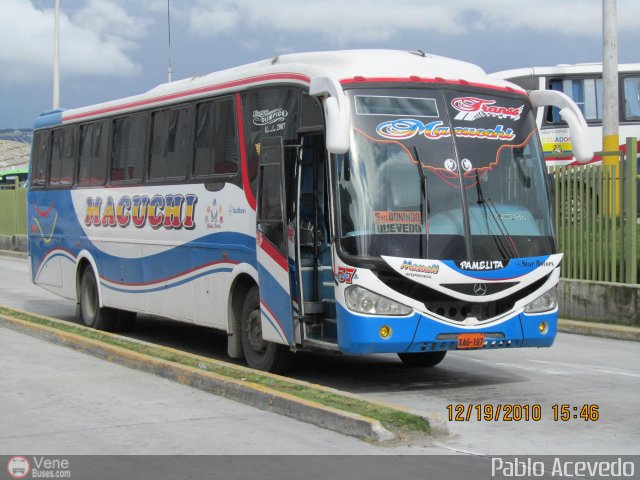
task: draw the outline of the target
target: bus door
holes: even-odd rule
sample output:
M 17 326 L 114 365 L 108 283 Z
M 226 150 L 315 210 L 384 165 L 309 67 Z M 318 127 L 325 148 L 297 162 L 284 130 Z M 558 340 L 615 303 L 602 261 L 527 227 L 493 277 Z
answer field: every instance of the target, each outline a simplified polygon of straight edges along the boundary
M 287 197 L 284 148 L 282 136 L 264 138 L 261 142 L 258 178 L 256 225 L 256 242 L 262 326 L 262 335 L 265 340 L 289 345 L 295 349 L 297 320 L 293 313 L 291 287 L 291 267 L 295 268 L 295 256 L 290 260 L 289 241 L 295 238 L 294 226 L 287 222 L 287 206 L 291 199 Z
M 307 324 L 317 324 L 328 314 L 326 300 L 334 298 L 331 254 L 329 246 L 328 196 L 325 172 L 325 151 L 324 135 L 313 132 L 301 136 L 301 141 L 297 177 L 297 224 L 296 229 L 298 233 L 296 245 L 299 269 L 298 282 L 300 286 L 301 314 Z

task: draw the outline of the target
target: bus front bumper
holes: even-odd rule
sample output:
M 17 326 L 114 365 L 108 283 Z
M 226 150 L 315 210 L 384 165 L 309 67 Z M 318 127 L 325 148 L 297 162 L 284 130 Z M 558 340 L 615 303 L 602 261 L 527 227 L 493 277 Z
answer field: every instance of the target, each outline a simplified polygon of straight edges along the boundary
M 356 314 L 338 305 L 338 341 L 341 352 L 357 354 L 419 352 L 461 349 L 458 342 L 460 334 L 484 334 L 484 343 L 479 349 L 512 348 L 519 347 L 550 347 L 556 338 L 558 311 L 554 310 L 547 313 L 531 315 L 522 313 L 513 316 L 509 319 L 472 328 L 442 323 L 416 311 L 412 316 L 399 317 L 368 316 Z M 386 336 L 382 335 L 387 332 L 391 332 Z

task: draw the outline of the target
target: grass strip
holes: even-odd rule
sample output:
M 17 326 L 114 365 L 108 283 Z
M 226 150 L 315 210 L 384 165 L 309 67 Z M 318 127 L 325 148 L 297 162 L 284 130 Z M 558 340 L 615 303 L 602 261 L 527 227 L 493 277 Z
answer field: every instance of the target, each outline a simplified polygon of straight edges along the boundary
M 378 421 L 388 430 L 400 437 L 409 434 L 429 434 L 429 424 L 423 417 L 382 405 L 304 385 L 268 375 L 262 375 L 256 371 L 222 365 L 217 362 L 193 357 L 152 345 L 147 345 L 109 334 L 80 325 L 74 325 L 63 321 L 59 322 L 0 306 L 0 314 L 35 324 L 74 334 L 166 361 L 207 371 L 232 379 L 252 383 L 323 405 L 348 412 L 358 414 Z

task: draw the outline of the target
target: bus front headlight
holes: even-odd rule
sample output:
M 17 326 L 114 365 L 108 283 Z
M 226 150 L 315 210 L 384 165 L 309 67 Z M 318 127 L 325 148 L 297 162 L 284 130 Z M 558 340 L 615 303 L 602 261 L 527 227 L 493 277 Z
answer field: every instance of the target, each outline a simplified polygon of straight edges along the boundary
M 349 309 L 355 312 L 376 315 L 387 315 L 391 316 L 408 315 L 413 310 L 409 307 L 377 294 L 359 286 L 354 285 L 349 287 L 345 291 L 345 295 L 346 303 Z
M 555 309 L 558 305 L 557 298 L 557 287 L 553 287 L 553 288 L 543 294 L 525 307 L 524 310 L 525 313 L 539 313 Z

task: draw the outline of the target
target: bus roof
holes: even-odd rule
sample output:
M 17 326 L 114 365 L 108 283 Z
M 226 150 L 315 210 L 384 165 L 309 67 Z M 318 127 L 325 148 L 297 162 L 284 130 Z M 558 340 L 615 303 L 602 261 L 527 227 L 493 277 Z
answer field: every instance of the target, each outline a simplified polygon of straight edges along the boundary
M 81 121 L 130 112 L 152 106 L 160 106 L 217 94 L 222 94 L 245 90 L 250 87 L 269 84 L 291 83 L 309 86 L 314 79 L 326 78 L 332 81 L 342 83 L 369 81 L 385 82 L 396 81 L 418 82 L 451 81 L 458 83 L 469 83 L 524 92 L 520 87 L 502 80 L 490 77 L 479 67 L 469 63 L 425 53 L 388 50 L 347 50 L 335 51 L 287 54 L 230 69 L 159 85 L 142 94 L 81 108 L 45 112 L 36 120 L 34 128 L 39 128 Z
M 561 64 L 549 67 L 531 67 L 507 70 L 491 73 L 490 76 L 501 79 L 505 79 L 535 76 L 564 75 L 578 75 L 598 73 L 602 73 L 602 63 L 580 63 L 578 64 Z M 640 72 L 640 63 L 633 63 L 629 64 L 619 64 L 618 69 L 619 73 Z

